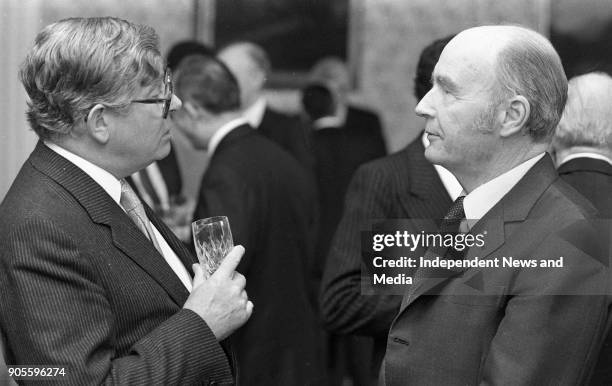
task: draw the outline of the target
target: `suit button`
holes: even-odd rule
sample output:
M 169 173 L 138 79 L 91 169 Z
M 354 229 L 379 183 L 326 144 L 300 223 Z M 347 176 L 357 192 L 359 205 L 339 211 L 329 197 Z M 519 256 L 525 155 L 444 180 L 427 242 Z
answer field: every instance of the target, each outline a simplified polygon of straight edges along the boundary
M 394 342 L 405 345 L 409 345 L 411 343 L 408 341 L 398 337 L 394 337 L 393 340 Z

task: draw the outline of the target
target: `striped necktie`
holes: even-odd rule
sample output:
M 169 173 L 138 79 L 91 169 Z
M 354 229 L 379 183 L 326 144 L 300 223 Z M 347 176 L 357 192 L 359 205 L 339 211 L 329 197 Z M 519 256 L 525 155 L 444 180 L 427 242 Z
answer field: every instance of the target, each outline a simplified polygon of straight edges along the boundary
M 120 203 L 130 218 L 135 224 L 153 244 L 160 254 L 163 254 L 154 234 L 152 226 L 148 218 L 141 202 L 137 195 L 125 179 L 120 179 L 121 187 L 121 192 Z

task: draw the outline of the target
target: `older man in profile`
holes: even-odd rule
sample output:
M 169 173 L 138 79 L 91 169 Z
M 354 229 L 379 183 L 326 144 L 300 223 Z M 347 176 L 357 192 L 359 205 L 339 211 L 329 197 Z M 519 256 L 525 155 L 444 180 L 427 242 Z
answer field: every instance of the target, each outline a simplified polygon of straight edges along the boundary
M 446 230 L 456 227 L 460 232 L 485 235 L 485 246 L 468 250 L 463 258 L 489 260 L 511 257 L 521 260 L 562 258 L 563 266 L 558 268 L 493 267 L 489 269 L 464 267 L 449 270 L 420 268 L 415 275 L 415 282 L 406 290 L 399 311 L 390 329 L 380 381 L 388 385 L 468 385 L 481 384 L 536 385 L 577 385 L 585 382 L 592 368 L 606 325 L 608 275 L 595 247 L 599 241 L 587 221 L 595 212 L 586 200 L 558 177 L 550 157 L 545 153 L 566 101 L 567 83 L 560 59 L 550 43 L 536 32 L 518 26 L 487 26 L 465 30 L 450 41 L 443 51 L 433 73 L 433 87 L 417 106 L 416 112 L 427 119 L 426 130 L 430 144 L 424 152 L 430 162 L 444 166 L 455 175 L 466 193 L 455 201 L 441 226 Z M 462 257 L 449 250 L 441 254 L 443 258 L 461 263 Z
M 172 82 L 158 50 L 158 37 L 152 28 L 115 18 L 71 18 L 47 26 L 38 35 L 21 68 L 20 77 L 30 99 L 27 117 L 40 140 L 21 170 L 0 207 L 0 326 L 7 339 L 8 364 L 21 366 L 38 365 L 63 369 L 63 376 L 45 380 L 81 384 L 230 384 L 234 382 L 228 358 L 219 342 L 247 321 L 254 307 L 245 294 L 245 278 L 234 270 L 244 250 L 239 246 L 229 254 L 217 272 L 206 280 L 196 260 L 147 205 L 142 203 L 124 178 L 169 153 L 171 125 L 167 115 L 182 104 L 172 92 Z

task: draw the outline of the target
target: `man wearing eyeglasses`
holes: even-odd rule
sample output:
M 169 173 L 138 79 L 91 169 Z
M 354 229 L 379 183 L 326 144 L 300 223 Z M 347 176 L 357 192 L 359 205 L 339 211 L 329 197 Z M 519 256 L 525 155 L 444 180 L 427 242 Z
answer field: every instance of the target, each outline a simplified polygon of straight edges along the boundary
M 169 112 L 180 107 L 181 101 L 173 95 L 170 73 L 165 72 L 154 29 L 113 18 L 73 18 L 54 23 L 41 31 L 21 67 L 20 76 L 29 97 L 27 118 L 40 140 L 0 206 L 0 330 L 6 334 L 7 365 L 61 368 L 63 375 L 43 379 L 78 384 L 232 384 L 231 364 L 219 342 L 247 321 L 253 309 L 245 291 L 245 277 L 234 271 L 245 249 L 235 247 L 215 274 L 207 279 L 193 256 L 126 183 L 125 177 L 165 156 L 170 149 L 171 123 Z

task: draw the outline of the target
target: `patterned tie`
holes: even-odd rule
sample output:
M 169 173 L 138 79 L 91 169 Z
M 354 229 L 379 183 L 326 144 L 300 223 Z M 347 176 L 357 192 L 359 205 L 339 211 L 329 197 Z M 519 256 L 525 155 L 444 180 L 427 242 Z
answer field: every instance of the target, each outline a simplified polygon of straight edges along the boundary
M 440 228 L 440 233 L 450 233 L 455 234 L 459 232 L 461 223 L 465 218 L 465 213 L 463 203 L 465 196 L 459 196 L 455 201 L 442 221 Z M 449 247 L 444 256 L 448 259 L 459 260 L 463 259 L 465 250 L 459 251 L 452 247 Z
M 459 231 L 459 227 L 463 219 L 465 219 L 465 214 L 464 210 L 463 203 L 465 196 L 459 196 L 454 202 L 442 221 L 440 229 L 440 232 L 453 232 L 455 233 Z
M 154 234 L 152 226 L 145 212 L 143 205 L 137 195 L 129 184 L 125 179 L 120 179 L 121 187 L 121 192 L 120 203 L 130 218 L 152 243 L 159 252 L 163 255 L 159 245 Z

